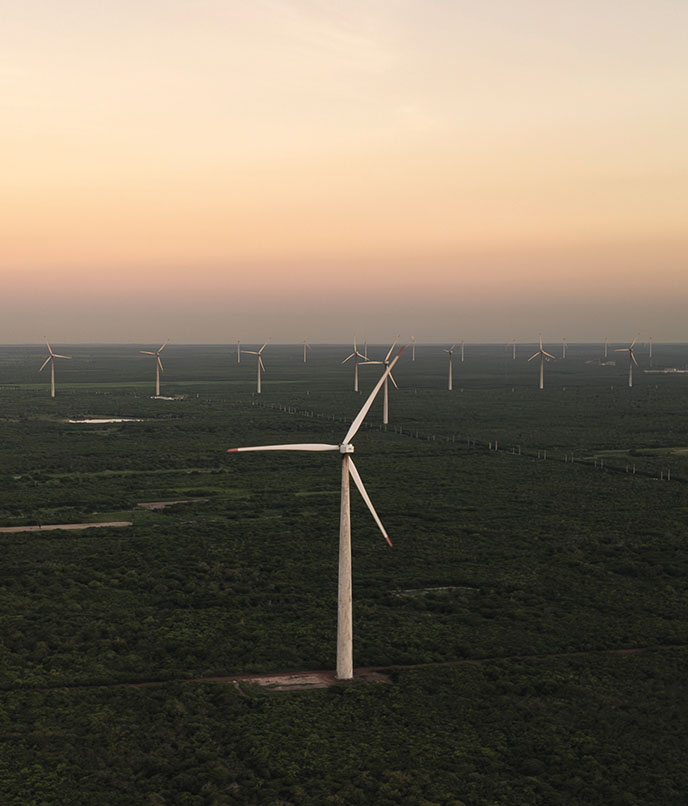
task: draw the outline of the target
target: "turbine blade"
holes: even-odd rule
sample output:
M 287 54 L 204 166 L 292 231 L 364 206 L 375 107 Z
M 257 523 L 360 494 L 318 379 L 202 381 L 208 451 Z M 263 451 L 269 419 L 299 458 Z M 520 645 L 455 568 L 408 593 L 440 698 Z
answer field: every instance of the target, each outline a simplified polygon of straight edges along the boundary
M 617 348 L 613 351 L 620 352 L 630 351 L 629 350 L 629 348 Z
M 53 354 L 52 348 L 50 344 L 46 341 L 46 345 L 48 348 L 51 355 Z
M 543 350 L 542 353 L 547 357 L 551 359 L 555 359 L 555 356 L 552 355 Z
M 630 356 L 633 362 L 637 367 L 638 365 L 638 363 L 633 352 L 630 352 Z
M 389 378 L 393 384 L 396 389 L 398 390 L 399 388 L 391 372 L 389 374 Z
M 166 341 L 165 343 L 161 345 L 162 346 L 158 349 L 157 353 L 161 352 L 167 345 L 168 342 Z
M 160 370 L 164 372 L 164 368 L 160 358 L 158 354 L 156 357 L 157 359 L 157 363 L 159 366 Z
M 256 355 L 260 354 L 256 351 L 243 350 L 239 351 L 243 354 L 254 354 Z
M 342 364 L 346 363 L 350 359 L 355 357 L 356 353 L 353 353 L 351 354 L 341 362 Z
M 267 342 L 262 345 L 262 347 L 258 350 L 258 354 L 262 353 L 262 352 L 265 348 L 267 346 Z
M 632 348 L 635 344 L 638 338 L 638 336 L 636 336 L 633 340 L 630 346 Z
M 70 359 L 73 357 L 53 353 L 52 356 L 53 357 L 68 359 Z
M 352 460 L 351 456 L 349 456 L 349 472 L 354 481 L 356 486 L 368 507 L 377 525 L 388 544 L 391 548 L 392 544 L 391 541 L 367 493 L 361 478 Z
M 264 364 L 262 360 L 262 357 L 259 352 L 258 357 L 258 362 L 262 371 L 265 372 L 265 368 Z
M 143 354 L 152 355 L 156 355 L 156 353 L 154 352 L 148 351 L 144 351 L 140 350 L 139 352 Z
M 384 360 L 385 361 L 387 361 L 392 353 L 397 343 L 396 341 L 395 341 L 390 348 Z
M 41 367 L 40 366 L 39 372 L 41 372 L 49 362 L 51 359 L 52 355 L 49 355 L 44 362 Z
M 319 443 L 302 443 L 300 444 L 287 444 L 247 447 L 233 448 L 227 449 L 227 452 L 244 452 L 267 451 L 283 450 L 290 451 L 309 451 L 313 452 L 328 451 L 339 451 L 339 445 Z
M 343 441 L 344 444 L 348 444 L 358 431 L 366 415 L 385 380 L 398 360 L 405 347 L 402 346 L 390 363 L 378 381 L 367 400 L 352 423 Z
M 540 355 L 540 353 L 539 352 L 535 352 L 529 359 L 528 357 L 528 361 L 530 361 L 534 359 Z
M 366 360 L 360 363 L 361 366 L 368 365 L 382 365 L 386 362 L 382 361 L 372 361 Z

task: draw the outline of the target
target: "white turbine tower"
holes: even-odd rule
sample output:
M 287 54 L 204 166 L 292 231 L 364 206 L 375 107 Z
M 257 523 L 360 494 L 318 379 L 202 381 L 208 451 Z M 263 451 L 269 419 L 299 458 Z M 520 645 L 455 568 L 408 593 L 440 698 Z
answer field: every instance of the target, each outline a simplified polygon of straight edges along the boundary
M 51 365 L 51 397 L 55 398 L 55 358 L 71 359 L 72 357 L 54 353 L 50 344 L 46 341 L 49 352 L 49 354 L 38 371 L 41 372 L 49 362 Z
M 608 358 L 608 337 L 605 337 L 604 342 L 604 355 L 605 359 Z
M 461 360 L 462 364 L 464 362 L 464 358 L 465 346 L 463 339 L 461 342 Z
M 633 386 L 633 365 L 639 366 L 635 357 L 634 352 L 634 346 L 637 340 L 637 335 L 633 341 L 628 348 L 619 348 L 614 351 L 619 352 L 628 352 L 629 356 L 629 371 L 628 386 L 631 387 Z
M 364 346 L 364 352 L 360 353 L 357 348 L 356 338 L 354 335 L 353 346 L 353 352 L 340 363 L 344 364 L 353 357 L 354 361 L 354 377 L 353 392 L 359 392 L 359 364 L 361 360 L 367 360 L 367 350 Z
M 262 359 L 262 352 L 268 344 L 264 343 L 262 347 L 257 351 L 253 351 L 243 350 L 242 352 L 246 354 L 252 354 L 257 356 L 257 394 L 261 394 L 261 371 L 264 372 L 265 368 Z
M 544 351 L 542 343 L 542 337 L 540 334 L 539 341 L 539 350 L 527 360 L 530 361 L 540 356 L 540 365 L 539 388 L 540 390 L 544 389 L 544 363 L 546 359 L 554 359 L 554 356 Z
M 453 344 L 449 349 L 444 349 L 443 351 L 448 354 L 449 365 L 448 366 L 448 390 L 452 392 L 453 386 L 453 351 L 457 344 Z
M 160 354 L 167 344 L 169 342 L 165 342 L 156 352 L 139 350 L 140 353 L 148 355 L 155 356 L 155 365 L 156 369 L 155 382 L 155 396 L 160 397 L 160 371 L 165 371 L 160 358 Z
M 353 679 L 352 563 L 351 556 L 350 475 L 361 494 L 385 540 L 391 547 L 391 542 L 369 497 L 352 459 L 354 447 L 351 441 L 356 434 L 381 387 L 386 380 L 404 348 L 402 348 L 388 365 L 362 408 L 353 421 L 341 444 L 326 444 L 318 443 L 290 444 L 237 448 L 232 448 L 227 452 L 264 451 L 280 450 L 316 452 L 325 451 L 339 451 L 342 459 L 339 548 L 337 645 L 336 677 L 341 680 Z
M 390 379 L 398 391 L 398 387 L 390 371 L 389 373 L 385 372 L 383 376 L 384 383 L 383 394 L 383 425 L 388 424 L 389 398 L 389 383 Z M 373 365 L 377 364 L 384 365 L 385 369 L 390 368 L 390 357 L 397 343 L 396 340 L 389 350 L 384 360 L 380 361 L 373 361 L 367 360 L 361 365 Z M 399 354 L 398 353 L 394 360 L 395 361 Z
M 412 352 L 412 356 L 411 358 L 412 362 L 415 362 L 415 349 L 416 345 L 414 336 L 411 336 Z
M 653 356 L 653 337 L 649 337 L 649 357 L 650 361 L 652 360 Z
M 241 364 L 241 351 L 240 347 L 241 343 L 240 340 L 237 340 L 237 364 Z
M 303 343 L 303 363 L 307 363 L 307 350 L 311 350 L 312 349 L 310 345 L 307 341 L 308 340 L 304 340 Z
M 516 347 L 517 343 L 516 338 L 512 338 L 512 359 L 516 361 Z
M 562 359 L 566 359 L 567 342 L 566 338 L 562 338 Z

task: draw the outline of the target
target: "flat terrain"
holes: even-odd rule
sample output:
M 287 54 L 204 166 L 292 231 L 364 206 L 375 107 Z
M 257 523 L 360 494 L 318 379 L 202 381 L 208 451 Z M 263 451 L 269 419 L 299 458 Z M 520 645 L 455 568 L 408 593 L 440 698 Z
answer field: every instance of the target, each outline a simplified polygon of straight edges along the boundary
M 379 367 L 361 367 L 361 394 L 352 392 L 352 367 L 340 363 L 351 349 L 316 345 L 304 366 L 299 345 L 266 347 L 263 394 L 255 395 L 255 365 L 225 346 L 170 346 L 160 393 L 184 399 L 152 400 L 152 374 L 133 346 L 59 346 L 75 359 L 57 367 L 57 398 L 38 374 L 43 347 L 0 347 L 0 527 L 34 531 L 4 533 L 0 582 L 1 800 L 10 804 L 382 804 L 491 806 L 601 804 L 683 805 L 688 788 L 681 750 L 688 744 L 683 645 L 688 644 L 688 415 L 688 374 L 644 374 L 650 359 L 638 348 L 639 369 L 629 390 L 626 367 L 600 365 L 600 346 L 569 345 L 567 360 L 547 364 L 543 392 L 525 346 L 515 362 L 503 345 L 466 346 L 466 362 L 454 361 L 454 392 L 447 391 L 446 345 L 422 346 L 399 362 L 387 428 L 377 400 L 355 442 L 357 466 L 394 545 L 388 548 L 358 494 L 352 490 L 355 664 L 362 669 L 385 671 L 389 684 L 316 687 L 334 666 L 339 472 L 336 454 L 227 454 L 228 447 L 286 442 L 339 442 L 379 374 Z M 249 684 L 217 686 L 200 679 L 288 678 L 298 674 L 314 689 L 285 693 Z M 656 345 L 652 369 L 686 366 L 688 345 Z M 67 423 L 68 419 L 121 419 L 141 422 Z M 160 684 L 136 689 L 116 687 L 134 680 Z M 388 348 L 372 346 L 369 355 L 380 359 Z M 106 522 L 131 522 L 127 529 L 107 528 Z

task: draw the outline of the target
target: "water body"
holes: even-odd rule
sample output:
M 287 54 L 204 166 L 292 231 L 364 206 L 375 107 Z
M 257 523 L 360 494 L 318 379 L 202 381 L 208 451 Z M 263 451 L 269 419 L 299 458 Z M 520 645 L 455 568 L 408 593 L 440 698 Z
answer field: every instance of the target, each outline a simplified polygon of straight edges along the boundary
M 69 419 L 65 422 L 72 423 L 101 424 L 131 422 L 143 422 L 143 418 L 87 418 L 83 419 Z

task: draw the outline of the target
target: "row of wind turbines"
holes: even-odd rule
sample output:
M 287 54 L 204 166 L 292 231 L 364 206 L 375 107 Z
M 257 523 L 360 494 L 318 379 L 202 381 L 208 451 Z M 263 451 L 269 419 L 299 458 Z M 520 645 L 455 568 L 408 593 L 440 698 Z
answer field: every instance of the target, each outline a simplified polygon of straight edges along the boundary
M 353 339 L 353 351 L 340 363 L 345 364 L 353 359 L 353 390 L 359 393 L 359 367 L 373 365 L 389 366 L 391 356 L 397 344 L 393 343 L 383 360 L 373 360 L 368 357 L 367 342 L 363 344 L 362 351 L 358 348 L 356 337 Z M 237 340 L 237 364 L 241 363 L 241 355 L 255 355 L 257 359 L 256 390 L 259 395 L 262 391 L 262 374 L 266 371 L 262 355 L 269 342 L 265 342 L 258 350 L 246 350 L 241 347 L 241 342 Z M 544 367 L 546 362 L 556 360 L 555 356 L 545 350 L 543 346 L 542 335 L 539 339 L 539 349 L 527 359 L 532 361 L 539 357 L 539 388 L 544 390 Z M 156 351 L 140 350 L 141 354 L 153 356 L 155 365 L 155 396 L 160 398 L 160 374 L 164 369 L 160 355 L 169 342 L 165 342 Z M 55 353 L 50 344 L 46 342 L 49 354 L 40 368 L 39 373 L 50 363 L 51 385 L 51 397 L 55 398 L 55 359 L 69 359 L 73 357 Z M 448 355 L 448 390 L 453 391 L 453 365 L 455 348 L 460 345 L 460 360 L 463 364 L 465 357 L 465 341 L 460 341 L 443 350 Z M 391 371 L 383 383 L 383 424 L 388 424 L 389 394 L 389 382 L 399 389 Z M 615 352 L 627 352 L 629 357 L 629 367 L 628 384 L 631 388 L 633 384 L 633 366 L 639 366 L 634 352 L 637 336 L 628 347 L 615 349 Z M 303 364 L 307 363 L 308 352 L 313 349 L 305 339 L 303 343 Z M 411 336 L 411 361 L 415 362 L 416 340 Z M 512 339 L 511 345 L 513 361 L 517 358 L 517 341 Z M 562 342 L 562 359 L 566 358 L 567 342 L 565 338 Z M 604 357 L 608 358 L 608 339 L 604 341 Z M 652 360 L 653 339 L 649 339 L 649 356 Z

